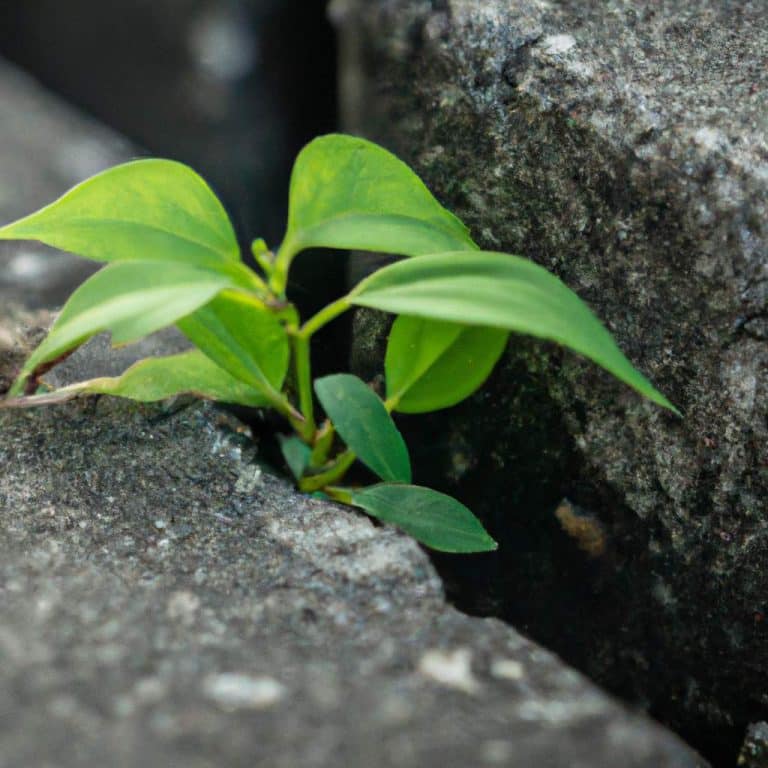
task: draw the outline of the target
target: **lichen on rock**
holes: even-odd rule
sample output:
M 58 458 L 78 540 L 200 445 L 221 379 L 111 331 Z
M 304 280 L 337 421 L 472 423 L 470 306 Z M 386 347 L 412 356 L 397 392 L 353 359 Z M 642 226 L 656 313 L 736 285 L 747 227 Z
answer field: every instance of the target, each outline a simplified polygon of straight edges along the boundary
M 447 573 L 466 604 L 512 618 L 605 683 L 706 742 L 725 738 L 733 755 L 743 726 L 768 707 L 761 681 L 768 672 L 768 624 L 763 620 L 768 581 L 768 348 L 763 327 L 768 316 L 768 32 L 761 3 L 722 4 L 713 0 L 639 6 L 622 2 L 463 0 L 354 0 L 340 24 L 347 67 L 365 74 L 346 95 L 347 126 L 381 142 L 412 163 L 438 197 L 468 223 L 481 246 L 525 255 L 555 272 L 593 307 L 631 358 L 685 414 L 681 421 L 652 407 L 584 361 L 547 345 L 514 338 L 486 393 L 421 427 L 405 420 L 412 442 L 430 444 L 415 466 L 423 481 L 441 483 L 484 515 L 508 555 L 491 559 L 485 575 Z M 554 521 L 553 510 L 564 495 L 600 517 L 612 541 L 603 565 L 585 563 Z M 371 319 L 353 354 L 362 371 L 376 370 L 366 351 L 376 347 Z M 459 445 L 466 471 L 450 474 Z

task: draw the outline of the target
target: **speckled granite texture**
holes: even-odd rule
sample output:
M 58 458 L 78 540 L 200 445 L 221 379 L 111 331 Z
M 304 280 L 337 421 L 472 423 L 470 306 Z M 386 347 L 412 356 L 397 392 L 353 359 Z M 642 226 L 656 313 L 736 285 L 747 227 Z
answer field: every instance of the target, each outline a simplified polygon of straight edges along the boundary
M 257 448 L 240 422 L 211 407 L 178 402 L 143 408 L 103 398 L 38 411 L 0 412 L 0 768 L 167 767 L 361 768 L 425 766 L 512 766 L 522 768 L 692 768 L 706 764 L 677 739 L 640 715 L 633 715 L 556 658 L 499 621 L 466 617 L 446 604 L 440 581 L 426 556 L 413 541 L 391 529 L 376 528 L 363 514 L 300 495 L 258 463 Z M 0 332 L 14 337 L 14 324 L 5 320 Z M 10 359 L 0 352 L 0 372 Z
M 416 167 L 441 200 L 464 218 L 483 247 L 525 254 L 557 273 L 596 310 L 633 361 L 686 413 L 681 422 L 654 408 L 575 356 L 517 339 L 484 393 L 446 416 L 404 426 L 426 447 L 420 462 L 422 480 L 441 482 L 480 510 L 505 545 L 500 557 L 488 558 L 485 578 L 467 571 L 454 589 L 474 609 L 508 616 L 611 687 L 634 698 L 714 747 L 729 728 L 737 741 L 747 722 L 766 716 L 768 661 L 768 188 L 768 10 L 763 2 L 692 0 L 684 3 L 566 0 L 337 0 L 330 6 L 343 40 L 346 127 L 383 142 Z M 609 545 L 601 562 L 589 561 L 560 529 L 551 512 L 563 495 L 582 505 L 606 532 Z M 359 318 L 354 364 L 369 376 L 376 373 L 385 325 L 369 316 Z
M 751 725 L 748 730 L 746 738 L 738 760 L 738 764 L 739 768 L 768 768 L 768 723 L 764 722 L 760 722 Z

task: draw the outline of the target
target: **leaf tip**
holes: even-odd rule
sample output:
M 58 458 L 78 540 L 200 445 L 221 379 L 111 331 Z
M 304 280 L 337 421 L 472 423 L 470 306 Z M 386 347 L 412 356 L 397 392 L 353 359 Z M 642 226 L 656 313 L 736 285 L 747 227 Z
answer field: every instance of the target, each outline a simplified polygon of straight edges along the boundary
M 655 388 L 651 388 L 650 391 L 646 391 L 642 393 L 644 395 L 653 402 L 671 413 L 678 418 L 683 419 L 684 415 L 671 401 Z

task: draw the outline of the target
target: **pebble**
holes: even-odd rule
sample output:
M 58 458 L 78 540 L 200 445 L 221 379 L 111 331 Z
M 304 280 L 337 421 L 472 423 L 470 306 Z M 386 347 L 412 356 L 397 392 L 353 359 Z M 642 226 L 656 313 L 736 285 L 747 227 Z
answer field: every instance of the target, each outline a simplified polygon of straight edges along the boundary
M 205 695 L 223 709 L 231 711 L 242 709 L 266 709 L 278 703 L 287 693 L 285 686 L 273 678 L 267 677 L 252 677 L 247 675 L 234 673 L 223 673 L 207 677 L 203 683 L 203 691 Z
M 511 659 L 500 658 L 494 660 L 491 665 L 491 674 L 496 678 L 508 680 L 521 680 L 524 676 L 524 669 L 521 663 Z
M 459 648 L 451 651 L 439 649 L 432 649 L 423 654 L 418 665 L 419 672 L 424 676 L 444 686 L 456 689 L 471 694 L 477 693 L 480 687 L 472 673 L 471 667 L 472 655 L 468 648 Z

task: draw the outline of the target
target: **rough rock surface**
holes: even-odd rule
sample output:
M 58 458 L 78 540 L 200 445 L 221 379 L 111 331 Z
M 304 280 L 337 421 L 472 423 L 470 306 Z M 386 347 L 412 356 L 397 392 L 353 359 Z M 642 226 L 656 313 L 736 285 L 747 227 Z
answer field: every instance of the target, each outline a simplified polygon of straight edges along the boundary
M 748 729 L 746 738 L 739 757 L 738 764 L 739 768 L 764 768 L 768 767 L 768 723 L 764 722 L 760 722 L 751 725 Z
M 463 580 L 476 588 L 475 610 L 503 613 L 617 691 L 651 705 L 654 711 L 716 748 L 730 727 L 733 756 L 746 724 L 765 715 L 768 666 L 768 417 L 768 28 L 764 2 L 701 0 L 680 3 L 589 0 L 337 0 L 330 8 L 343 36 L 347 126 L 385 144 L 413 164 L 441 199 L 465 219 L 482 247 L 525 254 L 558 274 L 596 310 L 630 357 L 686 414 L 682 421 L 660 412 L 573 355 L 516 338 L 486 393 L 448 414 L 411 428 L 430 453 L 421 461 L 422 480 L 450 476 L 449 488 L 480 510 L 506 545 L 507 558 L 488 558 L 487 582 L 469 573 Z M 580 504 L 606 533 L 608 555 L 592 562 L 562 533 L 551 511 L 563 495 Z M 360 320 L 355 364 L 368 374 L 375 372 L 384 324 L 369 316 Z
M 298 768 L 305 766 L 488 766 L 685 768 L 706 765 L 676 738 L 640 715 L 633 715 L 551 655 L 497 620 L 468 618 L 446 604 L 439 579 L 425 554 L 409 539 L 392 529 L 379 529 L 359 513 L 300 495 L 259 465 L 255 447 L 241 423 L 207 405 L 139 407 L 103 398 L 37 411 L 0 411 L 0 538 L 0 768 L 101 766 L 161 768 L 169 765 Z

